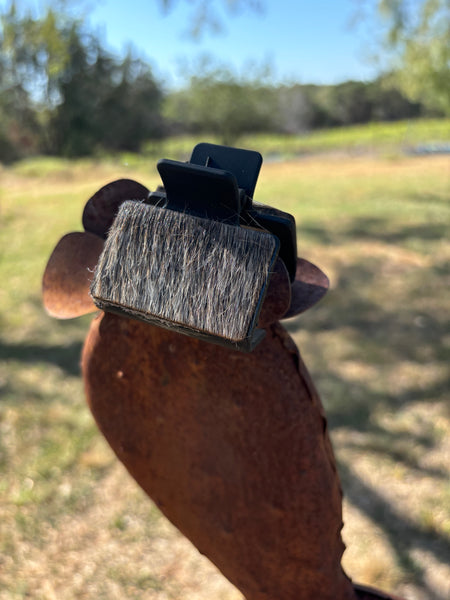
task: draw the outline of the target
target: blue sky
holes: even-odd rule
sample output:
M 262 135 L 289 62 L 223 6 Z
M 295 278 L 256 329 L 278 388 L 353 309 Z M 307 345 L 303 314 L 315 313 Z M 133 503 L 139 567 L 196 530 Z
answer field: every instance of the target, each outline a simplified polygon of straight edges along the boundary
M 292 80 L 307 83 L 334 83 L 349 79 L 371 79 L 378 71 L 371 57 L 374 47 L 373 21 L 366 20 L 358 25 L 352 24 L 360 6 L 368 4 L 358 0 L 262 0 L 265 8 L 261 15 L 248 10 L 231 17 L 223 8 L 223 0 L 215 0 L 215 5 L 223 18 L 224 30 L 217 36 L 207 32 L 197 41 L 187 35 L 192 7 L 187 0 L 176 0 L 167 15 L 162 11 L 160 0 L 97 0 L 91 3 L 90 21 L 100 32 L 103 40 L 109 48 L 121 52 L 130 44 L 150 61 L 156 74 L 169 87 L 180 83 L 189 65 L 193 65 L 200 55 L 209 54 L 219 61 L 231 66 L 241 75 L 247 69 L 268 64 L 277 80 Z
M 150 62 L 157 77 L 167 88 L 183 84 L 183 76 L 192 69 L 202 55 L 210 55 L 217 61 L 231 67 L 241 75 L 268 64 L 276 81 L 294 81 L 304 83 L 335 83 L 350 79 L 372 79 L 379 70 L 373 59 L 377 34 L 376 21 L 368 15 L 355 25 L 355 17 L 363 11 L 370 12 L 376 4 L 376 0 L 260 0 L 264 7 L 261 15 L 248 9 L 232 17 L 224 8 L 226 0 L 210 0 L 222 19 L 224 31 L 214 35 L 207 31 L 197 41 L 187 34 L 193 4 L 188 0 L 172 0 L 172 8 L 167 14 L 162 9 L 162 0 L 78 0 L 67 4 L 73 11 L 86 9 L 90 23 L 108 49 L 121 54 L 131 45 L 137 54 L 143 56 Z M 49 0 L 19 0 L 19 5 L 42 9 Z M 5 7 L 9 0 L 0 0 L 0 7 Z

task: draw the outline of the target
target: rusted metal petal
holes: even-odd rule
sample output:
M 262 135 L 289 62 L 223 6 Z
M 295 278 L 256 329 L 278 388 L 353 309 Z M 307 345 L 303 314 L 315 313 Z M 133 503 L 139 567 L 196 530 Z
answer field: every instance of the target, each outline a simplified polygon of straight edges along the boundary
M 283 317 L 284 319 L 293 317 L 307 310 L 319 301 L 327 293 L 329 286 L 329 279 L 317 266 L 302 258 L 297 258 L 296 278 L 292 286 L 292 297 L 290 307 Z
M 280 258 L 275 263 L 274 267 L 259 318 L 258 326 L 263 328 L 276 321 L 280 320 L 289 308 L 291 301 L 291 286 L 287 269 L 284 263 Z
M 147 200 L 150 191 L 143 185 L 133 180 L 125 179 L 120 179 L 107 184 L 99 190 L 90 198 L 85 206 L 82 219 L 84 229 L 101 237 L 106 238 L 108 231 L 111 226 L 120 205 L 127 200 Z
M 99 427 L 118 457 L 140 485 L 178 529 L 238 587 L 247 600 L 301 599 L 356 600 L 352 584 L 339 566 L 344 548 L 340 534 L 342 520 L 340 487 L 322 405 L 292 340 L 278 322 L 269 326 L 264 340 L 251 353 L 245 354 L 134 320 L 106 313 L 93 321 L 83 352 L 82 365 L 88 403 Z
M 44 273 L 42 286 L 43 294 L 43 302 L 46 310 L 51 316 L 63 319 L 74 318 L 97 310 L 89 294 L 89 288 L 94 269 L 104 245 L 103 240 L 96 235 L 86 232 L 73 232 L 64 236 L 58 243 L 50 257 Z

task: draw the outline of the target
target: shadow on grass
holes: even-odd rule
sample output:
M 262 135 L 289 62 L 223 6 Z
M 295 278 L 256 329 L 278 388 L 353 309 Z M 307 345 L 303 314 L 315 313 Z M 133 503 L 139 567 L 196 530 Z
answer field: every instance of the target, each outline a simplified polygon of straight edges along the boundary
M 417 549 L 433 554 L 438 561 L 445 561 L 445 557 L 450 557 L 450 542 L 441 534 L 413 522 L 405 513 L 400 511 L 395 508 L 375 490 L 361 479 L 348 464 L 339 461 L 339 470 L 346 496 L 351 503 L 377 523 L 384 533 L 396 555 L 398 565 L 405 571 L 411 574 L 414 579 L 414 583 L 426 591 L 433 600 L 447 600 L 447 596 L 429 588 L 426 579 L 425 569 L 412 555 L 413 551 Z
M 312 334 L 343 329 L 350 331 L 354 349 L 353 358 L 357 357 L 367 362 L 385 366 L 397 361 L 411 361 L 423 364 L 448 360 L 448 350 L 444 337 L 448 321 L 448 314 L 444 307 L 445 289 L 445 280 L 440 281 L 440 270 L 433 270 L 427 274 L 419 273 L 414 274 L 414 279 L 405 277 L 404 297 L 390 298 L 393 293 L 387 286 L 383 293 L 387 301 L 384 306 L 371 298 L 371 289 L 380 296 L 377 286 L 386 284 L 386 278 L 381 282 L 377 276 L 377 269 L 382 267 L 382 261 L 367 260 L 341 266 L 334 288 L 322 302 L 313 318 L 308 312 L 295 320 L 286 322 L 287 328 L 291 333 L 301 330 Z M 421 389 L 397 395 L 391 400 L 398 405 L 423 399 L 429 394 L 429 390 Z M 441 302 L 441 310 L 432 310 L 419 300 L 434 296 L 437 303 Z
M 13 360 L 22 363 L 31 364 L 48 363 L 57 366 L 68 375 L 76 376 L 80 375 L 80 358 L 82 346 L 82 342 L 76 341 L 70 343 L 66 345 L 56 345 L 52 346 L 38 345 L 26 343 L 9 343 L 0 339 L 0 361 Z
M 351 220 L 347 226 L 338 225 L 334 231 L 331 227 L 324 228 L 312 225 L 302 225 L 300 217 L 297 229 L 297 234 L 301 249 L 301 241 L 304 236 L 312 237 L 317 243 L 328 245 L 338 245 L 344 240 L 353 242 L 362 241 L 366 242 L 375 241 L 390 244 L 399 244 L 411 239 L 419 239 L 425 242 L 438 241 L 447 237 L 448 227 L 445 221 L 441 223 L 412 224 L 407 226 L 396 223 L 390 223 L 385 218 L 365 217 Z
M 397 281 L 395 298 L 389 286 L 389 271 L 381 273 L 389 259 L 388 246 L 397 247 L 419 240 L 429 255 L 447 234 L 446 223 L 402 225 L 384 219 L 370 218 L 337 223 L 336 229 L 312 226 L 299 229 L 300 249 L 302 235 L 321 244 L 344 249 L 333 288 L 315 311 L 286 322 L 287 330 L 294 334 L 300 330 L 308 333 L 309 352 L 314 358 L 314 379 L 324 399 L 330 428 L 343 431 L 341 438 L 344 449 L 370 455 L 376 460 L 394 462 L 444 485 L 449 473 L 443 468 L 424 465 L 423 457 L 439 445 L 440 440 L 432 423 L 422 423 L 417 427 L 387 429 L 375 415 L 406 414 L 419 403 L 444 403 L 450 382 L 440 375 L 424 382 L 413 376 L 410 384 L 398 386 L 398 392 L 389 388 L 389 381 L 395 380 L 395 365 L 405 364 L 413 372 L 415 363 L 421 367 L 428 365 L 441 367 L 448 362 L 448 349 L 443 336 L 448 326 L 448 311 L 445 307 L 446 287 L 444 276 L 447 272 L 438 254 L 430 268 L 408 266 L 403 273 L 401 262 L 388 265 Z M 446 600 L 443 594 L 430 589 L 425 566 L 414 555 L 414 550 L 420 550 L 444 564 L 450 556 L 450 542 L 444 533 L 413 520 L 375 489 L 368 485 L 352 467 L 348 459 L 340 458 L 339 469 L 345 496 L 380 528 L 396 555 L 398 564 L 409 579 L 425 591 L 429 599 Z M 325 339 L 341 340 L 340 330 L 345 338 L 345 346 L 336 349 L 337 360 L 364 363 L 371 368 L 371 380 L 366 382 L 362 371 L 359 378 L 350 378 L 335 365 L 329 365 L 323 356 L 331 357 L 321 346 Z M 359 242 L 379 242 L 387 246 L 386 254 L 375 256 L 358 256 L 354 251 L 345 257 L 345 245 Z M 335 337 L 320 336 L 325 332 L 336 333 Z M 348 440 L 342 437 L 348 431 Z
M 8 333 L 12 329 L 4 315 L 0 313 L 0 361 L 13 361 L 23 365 L 39 365 L 46 364 L 58 367 L 68 376 L 80 376 L 81 372 L 80 365 L 82 347 L 93 315 L 61 320 L 49 317 L 45 312 L 40 295 L 34 294 L 25 299 L 29 312 L 33 317 L 31 325 L 27 323 L 27 317 L 23 316 L 24 329 L 19 342 L 9 339 Z M 20 315 L 21 308 L 20 303 L 17 308 Z M 1 332 L 5 332 L 3 337 Z
M 443 384 L 433 385 L 410 395 L 393 396 L 375 393 L 366 386 L 353 382 L 349 382 L 327 372 L 323 387 L 318 381 L 318 388 L 324 387 L 327 416 L 331 429 L 340 429 L 350 432 L 354 431 L 359 434 L 356 439 L 350 435 L 342 443 L 345 448 L 377 456 L 383 461 L 387 458 L 412 470 L 423 476 L 428 476 L 445 483 L 449 477 L 446 469 L 426 466 L 422 464 L 424 455 L 436 447 L 436 434 L 428 429 L 413 433 L 410 429 L 401 431 L 389 431 L 372 418 L 372 414 L 376 407 L 377 413 L 392 414 L 411 403 L 413 404 L 420 400 L 426 401 L 430 398 L 444 397 L 448 386 Z

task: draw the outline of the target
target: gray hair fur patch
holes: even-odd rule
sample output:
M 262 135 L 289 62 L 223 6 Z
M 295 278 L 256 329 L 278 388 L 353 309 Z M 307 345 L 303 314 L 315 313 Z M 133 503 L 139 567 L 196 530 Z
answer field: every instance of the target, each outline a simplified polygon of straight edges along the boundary
M 255 325 L 273 264 L 278 253 L 278 240 L 272 235 L 259 230 L 229 225 L 142 203 L 129 201 L 122 204 L 109 233 L 92 281 L 91 294 L 97 306 L 105 310 L 119 310 L 131 316 L 167 327 L 178 329 L 184 333 L 201 333 L 200 337 L 211 336 L 237 343 L 247 338 Z

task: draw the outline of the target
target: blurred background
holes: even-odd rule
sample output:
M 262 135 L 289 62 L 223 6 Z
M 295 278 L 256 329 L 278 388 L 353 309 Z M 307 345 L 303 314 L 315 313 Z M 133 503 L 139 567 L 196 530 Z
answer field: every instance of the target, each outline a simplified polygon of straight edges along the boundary
M 256 133 L 290 135 L 358 124 L 422 118 L 441 118 L 450 115 L 449 84 L 449 10 L 447 0 L 382 0 L 318 2 L 312 6 L 306 2 L 242 0 L 191 1 L 133 0 L 125 5 L 110 0 L 63 2 L 23 1 L 1 1 L 0 126 L 0 160 L 5 163 L 39 154 L 70 157 L 89 156 L 121 151 L 145 151 L 155 140 L 186 134 L 213 134 L 226 143 L 234 143 L 242 135 Z
M 450 6 L 447 0 L 316 0 L 158 0 L 0 1 L 0 503 L 0 599 L 241 599 L 240 595 L 165 519 L 130 479 L 99 434 L 84 402 L 78 359 L 91 317 L 67 321 L 50 320 L 41 306 L 40 285 L 46 262 L 60 236 L 80 228 L 83 205 L 102 185 L 121 177 L 136 179 L 153 189 L 160 183 L 155 166 L 159 157 L 187 160 L 196 142 L 209 141 L 259 150 L 265 159 L 254 198 L 292 213 L 297 221 L 299 254 L 319 265 L 331 278 L 331 291 L 316 308 L 286 324 L 316 382 L 327 412 L 344 492 L 344 567 L 353 578 L 415 600 L 450 599 L 450 430 L 449 391 L 450 175 Z

